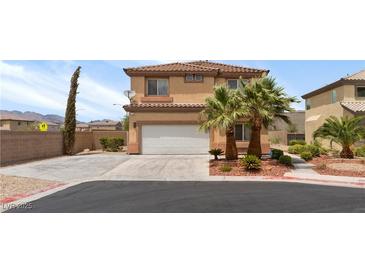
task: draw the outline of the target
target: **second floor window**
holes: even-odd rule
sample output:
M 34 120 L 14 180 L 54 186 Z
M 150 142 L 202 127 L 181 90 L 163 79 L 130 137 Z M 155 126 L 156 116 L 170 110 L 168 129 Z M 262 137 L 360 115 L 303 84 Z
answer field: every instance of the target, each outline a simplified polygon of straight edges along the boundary
M 357 97 L 365 97 L 365 86 L 363 87 L 357 87 L 357 92 L 356 93 Z
M 239 81 L 242 81 L 239 79 L 228 79 L 227 81 L 227 85 L 229 89 L 239 89 L 241 86 L 241 82 Z M 248 82 L 246 79 L 242 79 L 242 80 L 245 84 L 249 83 Z
M 310 99 L 306 99 L 305 102 L 306 111 L 307 109 L 308 111 L 311 107 L 311 104 Z
M 190 82 L 202 82 L 203 80 L 203 76 L 200 74 L 187 74 L 185 77 L 185 81 Z
M 337 99 L 337 97 L 336 90 L 332 90 L 331 93 L 331 103 L 336 103 Z
M 151 79 L 147 81 L 147 95 L 150 96 L 164 96 L 168 95 L 168 80 L 166 79 Z

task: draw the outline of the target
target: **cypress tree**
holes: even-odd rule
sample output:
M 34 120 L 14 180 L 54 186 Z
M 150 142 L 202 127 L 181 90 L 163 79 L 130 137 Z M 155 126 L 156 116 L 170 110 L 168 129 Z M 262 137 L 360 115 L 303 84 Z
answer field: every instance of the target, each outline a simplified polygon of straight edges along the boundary
M 72 75 L 70 89 L 67 104 L 65 115 L 64 130 L 63 138 L 64 140 L 64 148 L 65 154 L 70 155 L 72 154 L 74 142 L 75 142 L 76 117 L 76 98 L 78 85 L 78 80 L 80 73 L 81 66 L 79 66 Z

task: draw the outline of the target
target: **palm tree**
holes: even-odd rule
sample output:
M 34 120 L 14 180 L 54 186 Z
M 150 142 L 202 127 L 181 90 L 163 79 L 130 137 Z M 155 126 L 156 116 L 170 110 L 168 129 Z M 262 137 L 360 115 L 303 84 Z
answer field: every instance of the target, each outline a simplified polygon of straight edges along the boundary
M 341 117 L 339 120 L 336 116 L 331 116 L 326 119 L 324 124 L 313 133 L 314 138 L 321 137 L 319 138 L 329 139 L 331 143 L 334 142 L 342 146 L 342 150 L 340 154 L 340 158 L 353 158 L 354 155 L 350 147 L 355 143 L 359 141 L 365 137 L 365 127 L 359 124 L 364 118 L 363 116 L 351 117 L 353 118 L 345 117 Z
M 240 84 L 240 90 L 242 98 L 242 108 L 244 111 L 244 117 L 251 126 L 251 136 L 247 153 L 261 158 L 261 140 L 260 140 L 262 125 L 266 128 L 273 122 L 274 118 L 282 119 L 285 123 L 290 123 L 289 119 L 285 114 L 286 111 L 293 111 L 289 104 L 300 102 L 294 97 L 288 97 L 283 87 L 278 86 L 274 78 L 270 77 L 263 77 L 265 78 L 255 79 L 247 84 L 241 79 Z
M 225 130 L 226 140 L 226 144 L 225 155 L 227 160 L 234 160 L 238 158 L 237 148 L 234 136 L 234 126 L 238 119 L 242 116 L 243 112 L 242 105 L 242 97 L 239 91 L 230 89 L 224 86 L 215 86 L 214 89 L 214 96 L 206 99 L 206 105 L 205 109 L 201 112 L 202 118 L 201 130 L 207 130 L 211 128 L 217 128 Z

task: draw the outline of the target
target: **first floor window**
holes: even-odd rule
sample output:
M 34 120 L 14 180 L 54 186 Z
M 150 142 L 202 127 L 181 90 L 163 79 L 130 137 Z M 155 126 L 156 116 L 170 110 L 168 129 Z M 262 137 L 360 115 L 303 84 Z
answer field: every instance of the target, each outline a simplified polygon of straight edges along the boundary
M 357 87 L 357 97 L 365 97 L 365 86 L 363 87 Z
M 236 79 L 229 79 L 228 81 L 227 79 L 227 84 L 229 89 L 238 89 L 238 80 Z
M 166 96 L 168 93 L 168 80 L 166 79 L 149 79 L 147 82 L 147 95 L 152 96 Z
M 234 130 L 234 134 L 236 142 L 237 141 L 249 141 L 250 139 L 251 133 L 251 129 L 250 125 L 246 124 L 236 124 Z

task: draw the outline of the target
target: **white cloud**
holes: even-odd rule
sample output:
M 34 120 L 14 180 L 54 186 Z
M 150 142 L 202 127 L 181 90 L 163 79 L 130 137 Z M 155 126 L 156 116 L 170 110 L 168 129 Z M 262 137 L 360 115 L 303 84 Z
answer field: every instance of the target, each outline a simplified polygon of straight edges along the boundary
M 8 63 L 0 61 L 1 82 L 0 85 L 2 106 L 3 108 L 3 101 L 11 102 L 15 104 L 24 106 L 31 110 L 40 112 L 44 109 L 60 115 L 64 115 L 68 93 L 71 73 L 70 66 L 67 62 L 63 62 L 54 69 L 45 69 L 41 71 L 21 65 Z M 112 104 L 124 104 L 128 103 L 128 99 L 122 95 L 122 91 L 112 89 L 90 78 L 87 74 L 82 72 L 79 79 L 79 86 L 76 106 L 78 110 L 78 119 L 90 120 L 94 119 L 111 118 L 119 118 L 123 113 L 121 109 Z

